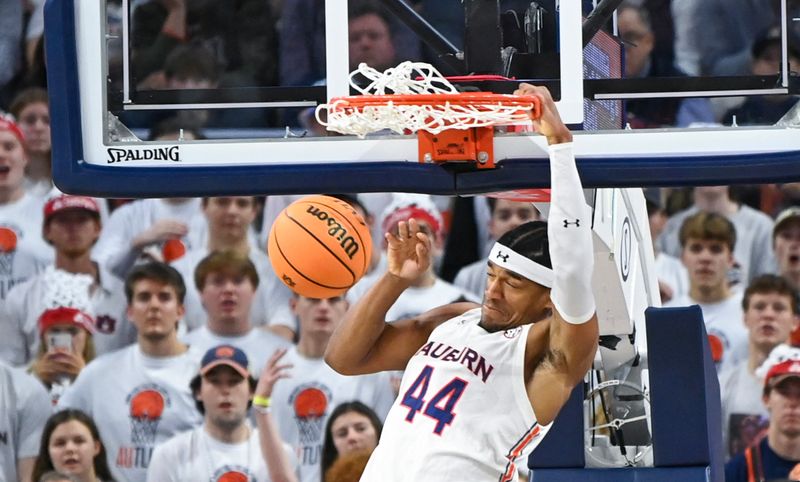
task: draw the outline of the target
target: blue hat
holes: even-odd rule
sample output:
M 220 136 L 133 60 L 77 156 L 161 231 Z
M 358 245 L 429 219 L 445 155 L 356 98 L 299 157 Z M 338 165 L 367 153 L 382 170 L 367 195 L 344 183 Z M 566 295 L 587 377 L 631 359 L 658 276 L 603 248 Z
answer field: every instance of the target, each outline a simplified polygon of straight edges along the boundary
M 248 365 L 249 363 L 246 354 L 240 349 L 230 345 L 220 345 L 209 349 L 202 358 L 200 374 L 205 375 L 212 369 L 221 365 L 226 365 L 232 368 L 245 378 L 249 377 Z

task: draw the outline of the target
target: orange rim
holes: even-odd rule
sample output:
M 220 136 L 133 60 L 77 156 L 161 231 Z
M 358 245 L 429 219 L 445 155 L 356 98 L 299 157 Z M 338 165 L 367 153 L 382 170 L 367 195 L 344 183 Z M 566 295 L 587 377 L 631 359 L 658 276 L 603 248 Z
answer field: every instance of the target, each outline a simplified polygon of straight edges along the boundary
M 332 99 L 329 104 L 329 109 L 339 109 L 352 108 L 356 109 L 367 106 L 386 105 L 390 103 L 397 105 L 442 105 L 447 104 L 481 106 L 481 104 L 514 106 L 521 107 L 533 106 L 533 110 L 539 112 L 539 99 L 535 96 L 525 96 L 506 94 L 499 94 L 488 92 L 467 92 L 469 93 L 445 94 L 404 94 L 370 95 L 337 97 Z

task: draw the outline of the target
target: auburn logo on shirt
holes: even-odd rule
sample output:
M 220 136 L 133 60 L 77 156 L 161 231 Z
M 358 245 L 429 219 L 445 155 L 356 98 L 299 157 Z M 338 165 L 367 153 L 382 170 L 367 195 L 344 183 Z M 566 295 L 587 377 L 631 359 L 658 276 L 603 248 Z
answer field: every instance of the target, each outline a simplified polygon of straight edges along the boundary
M 111 334 L 115 332 L 117 321 L 116 319 L 108 315 L 98 315 L 95 320 L 95 327 L 98 332 L 105 334 Z

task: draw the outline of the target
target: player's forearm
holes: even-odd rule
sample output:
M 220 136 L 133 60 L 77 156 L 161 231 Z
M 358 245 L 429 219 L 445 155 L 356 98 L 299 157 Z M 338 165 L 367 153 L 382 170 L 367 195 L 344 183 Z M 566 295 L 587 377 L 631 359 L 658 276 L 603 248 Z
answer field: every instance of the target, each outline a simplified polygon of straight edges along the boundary
M 326 362 L 337 371 L 343 374 L 356 374 L 368 355 L 373 355 L 372 351 L 376 343 L 386 327 L 386 318 L 387 312 L 409 285 L 409 281 L 400 278 L 389 273 L 385 273 L 367 292 L 358 302 L 349 309 L 342 322 L 337 328 L 328 345 L 325 356 Z
M 591 285 L 593 266 L 593 252 L 590 210 L 585 201 L 582 185 L 576 167 L 571 144 L 563 143 L 550 146 L 551 180 L 551 203 L 548 224 L 548 233 L 551 259 L 554 276 L 551 298 L 562 318 L 567 322 L 578 324 L 588 321 L 595 311 L 595 305 Z

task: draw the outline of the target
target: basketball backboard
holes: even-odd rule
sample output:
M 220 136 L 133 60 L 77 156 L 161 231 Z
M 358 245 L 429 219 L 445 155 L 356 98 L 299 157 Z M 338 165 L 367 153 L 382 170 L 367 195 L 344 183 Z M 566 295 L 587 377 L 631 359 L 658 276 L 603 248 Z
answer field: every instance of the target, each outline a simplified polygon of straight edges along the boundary
M 403 191 L 439 194 L 465 194 L 546 186 L 549 180 L 546 143 L 541 137 L 523 133 L 502 134 L 495 138 L 497 169 L 478 171 L 462 165 L 455 168 L 419 163 L 416 137 L 399 135 L 356 137 L 299 136 L 282 127 L 286 117 L 348 92 L 350 30 L 345 2 L 324 2 L 325 85 L 281 86 L 264 79 L 225 88 L 223 80 L 212 87 L 160 84 L 138 70 L 144 53 L 136 48 L 147 41 L 147 25 L 137 10 L 159 3 L 134 0 L 48 0 L 46 11 L 48 73 L 51 102 L 55 182 L 64 191 L 114 197 L 149 197 L 236 194 Z M 576 155 L 587 187 L 698 184 L 793 180 L 800 178 L 800 138 L 795 129 L 780 127 L 623 130 L 596 120 L 601 106 L 640 96 L 700 95 L 683 85 L 677 95 L 662 83 L 657 92 L 628 91 L 630 79 L 615 81 L 622 58 L 615 56 L 613 36 L 599 36 L 584 49 L 580 40 L 582 14 L 579 2 L 554 2 L 549 12 L 556 55 L 541 63 L 554 66 L 555 78 L 537 77 L 529 80 L 550 86 L 556 94 L 564 121 L 585 129 L 617 129 L 586 131 L 575 136 Z M 172 111 L 226 116 L 229 127 L 203 129 L 207 139 L 145 140 L 157 120 Z M 464 56 L 481 48 L 468 42 L 463 47 L 443 46 L 456 52 L 448 58 L 454 62 L 479 59 L 479 55 Z M 790 76 L 784 68 L 777 86 L 761 83 L 763 93 L 788 93 Z M 478 18 L 477 3 L 467 1 L 464 16 Z M 488 84 L 492 90 L 510 91 L 517 82 Z M 384 1 L 398 17 L 403 15 L 401 2 Z M 255 112 L 263 124 L 240 121 Z M 475 22 L 467 30 L 487 27 Z M 276 121 L 274 109 L 284 109 Z

